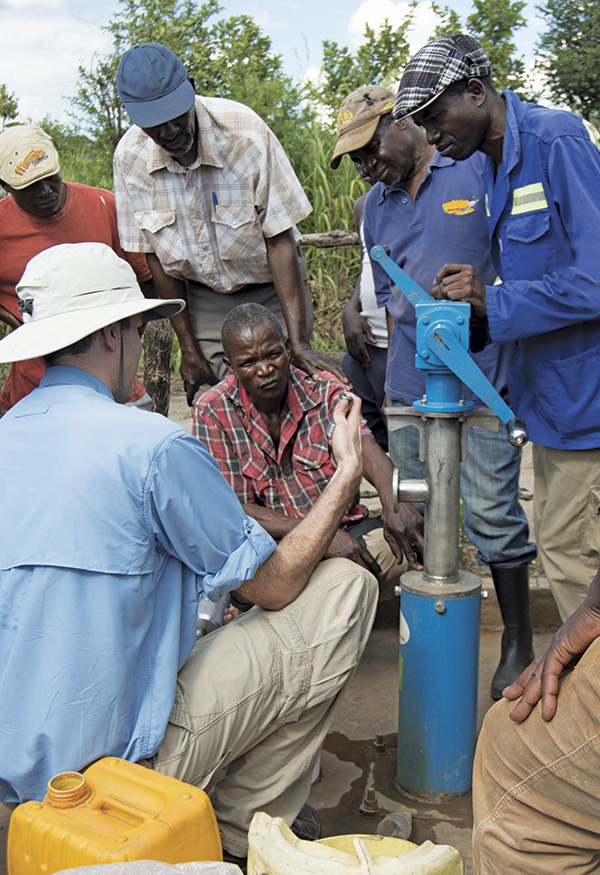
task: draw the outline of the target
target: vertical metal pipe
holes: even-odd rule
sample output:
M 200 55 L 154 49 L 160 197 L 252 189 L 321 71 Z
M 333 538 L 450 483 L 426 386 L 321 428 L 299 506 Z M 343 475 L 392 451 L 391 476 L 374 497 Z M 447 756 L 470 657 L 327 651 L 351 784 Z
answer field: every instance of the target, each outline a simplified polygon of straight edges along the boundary
M 458 581 L 459 547 L 460 492 L 461 422 L 456 418 L 436 417 L 427 419 L 425 427 L 425 457 L 426 479 L 429 489 L 429 497 L 425 521 L 424 580 L 451 583 Z

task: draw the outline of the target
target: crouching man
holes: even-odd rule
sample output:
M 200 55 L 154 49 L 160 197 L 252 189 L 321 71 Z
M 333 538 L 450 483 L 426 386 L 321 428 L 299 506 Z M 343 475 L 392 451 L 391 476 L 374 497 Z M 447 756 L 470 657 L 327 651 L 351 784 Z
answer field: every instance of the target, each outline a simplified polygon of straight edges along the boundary
M 0 618 L 0 800 L 8 804 L 43 797 L 49 777 L 58 772 L 82 769 L 101 756 L 120 756 L 205 788 L 219 769 L 213 800 L 225 851 L 234 856 L 246 855 L 248 826 L 256 809 L 279 815 L 292 825 L 309 793 L 311 771 L 343 691 L 359 661 L 373 621 L 377 590 L 375 578 L 355 564 L 340 559 L 319 563 L 361 478 L 362 466 L 358 403 L 337 406 L 332 444 L 338 468 L 312 512 L 279 545 L 246 513 L 201 443 L 166 418 L 114 403 L 129 398 L 140 355 L 144 322 L 180 312 L 184 302 L 143 298 L 131 267 L 103 244 L 82 243 L 54 246 L 31 260 L 18 287 L 25 324 L 0 342 L 1 362 L 43 355 L 48 366 L 40 385 L 0 420 L 0 454 L 22 462 L 6 469 L 0 501 Z M 234 589 L 259 606 L 195 644 L 197 602 L 204 593 L 214 598 Z
M 194 432 L 216 459 L 221 470 L 250 516 L 259 521 L 274 538 L 281 538 L 295 529 L 322 493 L 336 470 L 336 461 L 327 437 L 327 423 L 344 387 L 331 373 L 316 381 L 290 364 L 288 346 L 277 320 L 263 306 L 251 303 L 238 306 L 228 314 L 221 329 L 225 360 L 232 373 L 198 400 L 194 410 Z M 364 425 L 362 429 L 363 474 L 377 489 L 383 507 L 383 518 L 370 518 L 366 507 L 349 502 L 340 528 L 335 533 L 324 555 L 350 558 L 378 576 L 383 595 L 390 595 L 403 570 L 421 567 L 423 519 L 411 504 L 402 504 L 397 512 L 393 512 L 392 464 Z

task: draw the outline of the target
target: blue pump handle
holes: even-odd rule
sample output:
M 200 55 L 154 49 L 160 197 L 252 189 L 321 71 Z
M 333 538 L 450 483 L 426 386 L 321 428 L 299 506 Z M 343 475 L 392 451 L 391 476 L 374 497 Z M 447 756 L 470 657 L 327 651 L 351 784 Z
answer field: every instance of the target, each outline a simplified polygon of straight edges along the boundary
M 449 327 L 439 322 L 428 335 L 428 344 L 430 348 L 456 376 L 457 376 L 506 424 L 509 440 L 515 446 L 522 446 L 528 441 L 526 426 L 522 419 L 516 417 L 461 344 L 459 340 Z M 376 245 L 370 251 L 371 257 L 377 261 L 401 291 L 415 307 L 417 303 L 431 303 L 432 297 L 389 257 L 389 249 L 381 245 Z

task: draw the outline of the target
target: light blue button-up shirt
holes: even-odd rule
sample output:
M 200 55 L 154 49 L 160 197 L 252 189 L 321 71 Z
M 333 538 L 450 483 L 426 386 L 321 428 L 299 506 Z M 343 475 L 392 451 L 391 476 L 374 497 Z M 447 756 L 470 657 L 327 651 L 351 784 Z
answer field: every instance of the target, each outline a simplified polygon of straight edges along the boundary
M 164 417 L 116 404 L 105 384 L 81 369 L 57 365 L 48 369 L 39 387 L 0 419 L 0 455 L 4 467 L 0 497 L 0 800 L 7 802 L 43 798 L 49 778 L 60 771 L 79 770 L 103 755 L 116 755 L 133 761 L 153 755 L 162 740 L 174 700 L 176 677 L 195 643 L 197 600 L 204 593 L 217 596 L 249 580 L 276 545 L 258 524 L 247 516 L 202 443 Z

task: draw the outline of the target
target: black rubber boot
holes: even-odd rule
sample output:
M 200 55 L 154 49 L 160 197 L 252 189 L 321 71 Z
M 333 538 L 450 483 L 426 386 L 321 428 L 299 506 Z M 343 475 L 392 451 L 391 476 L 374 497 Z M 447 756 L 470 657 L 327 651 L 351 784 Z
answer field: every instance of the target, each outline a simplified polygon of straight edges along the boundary
M 534 658 L 532 643 L 532 630 L 529 603 L 528 564 L 515 567 L 490 566 L 505 629 L 502 636 L 501 659 L 492 681 L 491 696 L 493 700 L 500 700 L 504 688 L 515 681 Z

